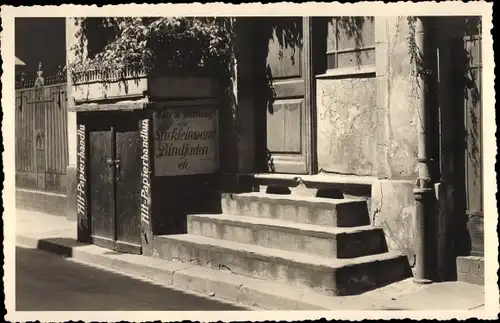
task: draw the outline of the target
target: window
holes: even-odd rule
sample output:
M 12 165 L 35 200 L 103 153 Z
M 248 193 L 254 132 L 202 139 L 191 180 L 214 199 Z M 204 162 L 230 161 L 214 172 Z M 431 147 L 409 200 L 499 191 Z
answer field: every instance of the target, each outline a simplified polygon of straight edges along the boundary
M 375 44 L 374 21 L 374 17 L 333 17 L 328 19 L 327 40 L 327 70 L 342 68 L 350 68 L 366 66 L 375 66 Z

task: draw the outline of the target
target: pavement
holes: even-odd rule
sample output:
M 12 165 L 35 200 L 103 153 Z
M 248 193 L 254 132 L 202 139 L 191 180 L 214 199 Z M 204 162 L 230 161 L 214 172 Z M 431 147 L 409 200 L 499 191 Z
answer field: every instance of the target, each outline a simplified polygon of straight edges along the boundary
M 187 293 L 157 284 L 93 267 L 73 261 L 69 261 L 62 257 L 39 250 L 17 246 L 16 251 L 16 311 L 23 311 L 215 311 L 233 311 L 246 309 L 216 300 Z
M 76 222 L 66 220 L 64 217 L 17 209 L 16 219 L 16 245 L 20 247 L 43 250 L 101 270 L 92 272 L 99 282 L 107 281 L 105 270 L 125 275 L 137 280 L 145 280 L 180 291 L 192 293 L 199 296 L 212 298 L 216 303 L 199 302 L 195 307 L 201 310 L 223 306 L 251 310 L 374 310 L 387 311 L 400 310 L 477 311 L 484 309 L 485 300 L 484 287 L 460 282 L 450 282 L 421 285 L 415 284 L 411 278 L 360 295 L 340 297 L 333 297 L 299 289 L 280 283 L 247 277 L 212 269 L 147 257 L 139 255 L 121 254 L 92 245 L 83 244 L 76 242 Z M 63 288 L 69 282 L 49 280 L 44 288 Z M 107 289 L 112 290 L 114 286 L 123 286 L 119 278 L 109 281 Z M 21 265 L 27 249 L 18 249 Z M 185 308 L 188 302 L 180 301 L 175 307 Z M 33 276 L 35 269 L 29 269 L 25 266 L 23 270 Z M 31 277 L 35 280 L 43 280 L 44 274 Z M 131 294 L 122 300 L 133 299 L 135 294 Z M 24 282 L 16 282 L 17 286 L 22 286 Z M 156 293 L 145 288 L 146 293 Z M 173 308 L 163 304 L 168 309 Z M 43 256 L 37 254 L 35 258 Z

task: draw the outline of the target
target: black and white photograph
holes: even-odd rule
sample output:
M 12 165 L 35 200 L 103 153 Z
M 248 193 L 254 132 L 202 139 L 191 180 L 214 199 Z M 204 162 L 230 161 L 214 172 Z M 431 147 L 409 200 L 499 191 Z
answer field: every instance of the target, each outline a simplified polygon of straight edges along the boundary
M 79 5 L 2 7 L 2 105 L 4 234 L 6 321 L 211 321 L 391 318 L 496 318 L 500 310 L 498 283 L 498 251 L 495 160 L 496 156 L 492 3 L 447 1 L 439 3 L 328 3 L 112 5 L 100 7 Z

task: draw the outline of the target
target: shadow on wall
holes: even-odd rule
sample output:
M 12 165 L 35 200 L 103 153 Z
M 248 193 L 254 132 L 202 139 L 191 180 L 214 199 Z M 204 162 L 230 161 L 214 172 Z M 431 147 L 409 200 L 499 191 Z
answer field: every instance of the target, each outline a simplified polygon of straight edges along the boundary
M 338 42 L 343 38 L 354 41 L 354 48 L 363 48 L 365 45 L 363 38 L 367 36 L 364 32 L 366 28 L 365 27 L 365 23 L 369 20 L 373 26 L 374 17 L 352 16 L 345 16 L 341 17 L 336 17 L 333 19 L 328 19 L 328 23 L 333 28 L 335 35 L 336 42 Z M 357 66 L 362 66 L 362 51 L 355 51 L 356 58 L 356 62 Z M 373 32 L 370 29 L 369 32 Z
M 190 214 L 222 214 L 221 196 L 220 192 L 213 187 L 217 187 L 214 176 L 187 175 L 189 176 L 165 177 L 158 177 L 153 179 L 154 190 L 152 191 L 153 209 L 152 211 L 153 217 L 152 223 L 154 235 L 181 234 L 187 233 L 187 216 Z
M 482 174 L 481 113 L 482 106 L 481 93 L 481 23 L 480 18 L 466 18 L 464 29 L 466 35 L 466 39 L 456 41 L 452 50 L 454 54 L 452 93 L 452 113 L 455 119 L 453 129 L 455 169 L 453 206 L 455 215 L 452 225 L 452 233 L 455 238 L 454 245 L 455 252 L 454 256 L 466 256 L 474 252 L 484 252 L 484 242 L 482 217 L 482 193 L 483 187 Z M 480 227 L 479 232 L 476 226 Z
M 276 97 L 276 92 L 274 86 L 274 78 L 269 60 L 269 55 L 270 43 L 274 41 L 279 48 L 278 59 L 283 60 L 284 50 L 292 49 L 290 58 L 292 66 L 299 63 L 294 60 L 295 51 L 302 50 L 302 17 L 260 17 L 258 18 L 249 18 L 249 21 L 254 27 L 251 50 L 253 73 L 253 88 L 255 101 L 254 101 L 256 120 L 256 144 L 257 148 L 256 157 L 256 168 L 257 172 L 275 172 L 274 164 L 271 152 L 267 147 L 267 135 L 266 114 L 274 114 L 274 101 Z
M 253 59 L 253 87 L 255 102 L 257 143 L 256 164 L 257 172 L 276 172 L 271 152 L 267 146 L 267 126 L 266 113 L 273 114 L 275 109 L 276 90 L 274 86 L 275 76 L 270 65 L 273 59 L 277 60 L 277 64 L 282 64 L 285 58 L 294 66 L 301 63 L 296 61 L 295 54 L 303 49 L 303 17 L 260 17 L 239 19 L 239 21 L 252 24 L 254 31 L 251 41 L 251 55 Z M 373 17 L 318 17 L 312 20 L 314 31 L 312 42 L 313 50 L 319 57 L 314 57 L 313 64 L 314 74 L 320 74 L 327 70 L 327 39 L 329 30 L 334 30 L 339 34 L 341 29 L 346 37 L 354 40 L 356 48 L 363 47 L 363 29 L 366 19 L 373 19 Z M 278 46 L 277 58 L 269 56 L 271 46 Z M 361 65 L 361 52 L 356 51 L 357 65 Z M 290 57 L 284 57 L 285 53 L 291 53 Z M 299 55 L 300 59 L 303 59 L 303 55 Z

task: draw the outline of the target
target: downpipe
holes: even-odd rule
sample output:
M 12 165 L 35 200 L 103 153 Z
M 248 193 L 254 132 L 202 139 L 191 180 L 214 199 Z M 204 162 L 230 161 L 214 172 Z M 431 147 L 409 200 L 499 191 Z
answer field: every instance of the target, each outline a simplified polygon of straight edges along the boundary
M 415 224 L 416 245 L 415 252 L 416 256 L 414 282 L 420 284 L 428 284 L 433 282 L 434 271 L 433 267 L 435 251 L 436 246 L 434 242 L 433 217 L 434 213 L 432 207 L 433 191 L 429 169 L 428 150 L 428 114 L 426 102 L 427 86 L 426 75 L 418 73 L 417 76 L 418 87 L 417 88 L 417 136 L 418 154 L 417 158 L 418 164 L 418 177 L 415 187 L 413 191 L 415 200 L 415 215 L 416 219 Z M 421 61 L 426 68 L 426 48 L 424 23 L 421 17 L 417 17 L 415 29 L 415 42 L 420 53 Z
M 434 249 L 437 247 L 433 238 L 434 233 L 432 229 L 433 225 L 433 221 L 432 217 L 433 213 L 432 206 L 433 189 L 426 187 L 416 187 L 413 191 L 415 200 L 416 234 L 416 247 L 415 254 L 416 256 L 414 281 L 419 284 L 429 284 L 433 282 L 434 271 L 432 265 L 434 262 Z

